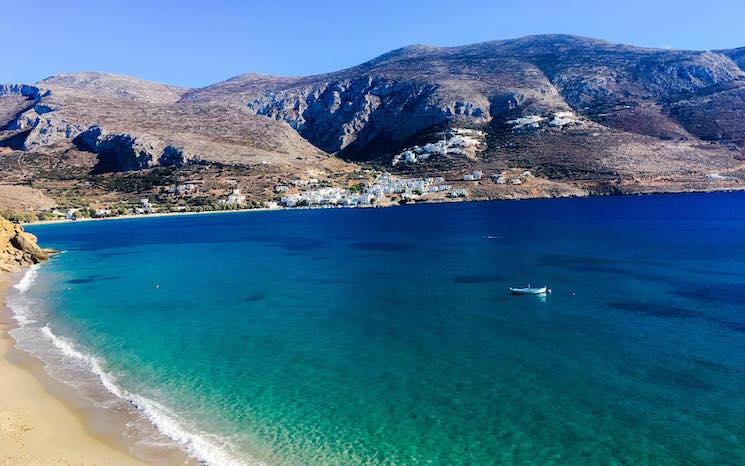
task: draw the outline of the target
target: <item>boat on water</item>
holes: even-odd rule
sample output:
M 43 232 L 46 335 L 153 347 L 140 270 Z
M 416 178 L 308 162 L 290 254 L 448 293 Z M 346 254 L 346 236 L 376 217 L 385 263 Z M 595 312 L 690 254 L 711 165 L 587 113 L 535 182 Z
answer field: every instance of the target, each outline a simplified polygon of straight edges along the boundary
M 551 289 L 546 286 L 540 287 L 532 287 L 529 285 L 526 287 L 520 288 L 516 288 L 510 287 L 509 290 L 511 294 L 518 295 L 540 295 L 544 296 L 551 293 Z

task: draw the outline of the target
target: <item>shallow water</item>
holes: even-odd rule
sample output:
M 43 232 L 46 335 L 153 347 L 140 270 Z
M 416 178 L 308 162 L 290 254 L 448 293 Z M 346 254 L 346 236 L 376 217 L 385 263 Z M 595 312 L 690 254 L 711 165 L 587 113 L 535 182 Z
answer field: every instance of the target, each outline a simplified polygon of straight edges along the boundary
M 33 272 L 39 274 L 10 300 L 27 321 L 15 335 L 28 350 L 43 346 L 61 378 L 86 380 L 87 391 L 104 403 L 116 403 L 95 390 L 96 381 L 133 404 L 193 454 L 215 464 L 581 464 L 742 464 L 745 456 L 745 194 L 717 194 L 449 204 L 380 209 L 311 210 L 142 219 L 32 227 L 44 245 L 67 251 Z M 507 287 L 527 284 L 552 286 L 554 293 L 546 299 L 508 296 Z

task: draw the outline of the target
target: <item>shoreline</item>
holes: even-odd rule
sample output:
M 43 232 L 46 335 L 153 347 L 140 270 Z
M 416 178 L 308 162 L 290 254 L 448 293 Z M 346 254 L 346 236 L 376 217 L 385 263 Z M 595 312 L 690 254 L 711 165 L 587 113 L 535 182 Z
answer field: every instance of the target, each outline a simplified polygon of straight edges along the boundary
M 320 206 L 260 208 L 204 211 L 198 212 L 169 212 L 146 214 L 129 214 L 107 217 L 93 218 L 45 220 L 20 223 L 24 226 L 49 225 L 100 221 L 107 221 L 187 216 L 192 216 L 257 212 L 276 212 L 331 209 L 372 209 L 398 207 L 405 205 L 416 205 L 462 203 L 540 200 L 569 199 L 579 199 L 599 197 L 631 197 L 657 195 L 702 194 L 734 192 L 745 192 L 745 186 L 717 188 L 696 190 L 672 190 L 598 193 L 582 195 L 553 196 L 516 197 L 492 198 L 488 197 L 482 198 L 464 198 L 425 200 L 404 204 L 394 202 L 365 206 Z
M 0 448 L 0 464 L 109 465 L 130 465 L 159 464 L 165 466 L 191 464 L 191 460 L 184 454 L 150 448 L 138 449 L 135 439 L 127 436 L 126 428 L 131 419 L 130 414 L 98 407 L 64 383 L 53 378 L 47 373 L 44 363 L 32 355 L 16 347 L 16 342 L 9 332 L 18 326 L 7 303 L 7 297 L 13 284 L 14 274 L 0 273 L 0 381 Z
M 9 292 L 17 279 L 15 274 L 0 273 L 0 378 L 3 382 L 0 386 L 0 464 L 53 464 L 60 465 L 119 464 L 123 465 L 158 464 L 165 466 L 199 464 L 180 450 L 176 453 L 167 448 L 138 448 L 136 438 L 126 435 L 126 426 L 132 419 L 132 413 L 117 412 L 97 407 L 65 383 L 52 378 L 40 360 L 16 346 L 16 342 L 8 332 L 18 327 L 11 308 L 6 303 Z M 336 207 L 307 207 L 287 209 L 271 209 L 267 208 L 198 212 L 182 212 L 125 216 L 97 219 L 82 219 L 77 221 L 95 221 L 176 216 L 265 211 L 311 210 L 330 208 L 356 208 L 340 206 Z M 686 194 L 702 194 L 717 191 L 634 193 L 638 196 Z M 440 202 L 422 202 L 417 204 L 433 204 L 506 200 L 512 199 L 463 199 Z M 35 222 L 29 225 L 77 222 L 72 220 Z M 524 200 L 548 200 L 556 198 L 530 198 Z M 603 197 L 596 196 L 573 196 L 574 198 Z M 617 195 L 625 197 L 631 194 Z
M 252 209 L 219 210 L 196 212 L 168 212 L 148 214 L 128 214 L 115 216 L 94 218 L 88 217 L 75 220 L 69 219 L 43 220 L 39 221 L 22 223 L 23 226 L 47 225 L 56 224 L 76 223 L 98 221 L 121 220 L 164 217 L 198 215 L 208 215 L 224 213 L 258 212 L 267 211 L 275 211 L 290 210 L 283 208 L 254 208 Z
M 0 273 L 0 357 L 0 378 L 6 386 L 0 385 L 0 464 L 136 464 L 159 464 L 164 465 L 197 464 L 197 461 L 182 455 L 185 459 L 175 460 L 176 455 L 164 447 L 157 451 L 150 446 L 150 455 L 137 449 L 135 437 L 124 435 L 125 427 L 132 418 L 131 414 L 99 408 L 83 399 L 83 394 L 52 377 L 39 359 L 23 350 L 24 344 L 18 345 L 8 332 L 19 326 L 13 317 L 15 308 L 18 316 L 24 315 L 14 305 L 15 291 L 12 287 L 22 275 Z M 259 209 L 142 215 L 133 216 L 139 218 L 162 216 L 211 214 L 275 210 L 303 210 L 346 207 L 306 207 L 294 209 Z M 637 193 L 637 196 L 661 196 L 672 197 L 675 193 Z M 46 428 L 41 441 L 25 439 Z M 55 408 L 44 408 L 48 404 L 56 404 L 65 414 L 56 414 Z M 25 376 L 30 385 L 17 385 L 15 380 Z M 484 202 L 495 200 L 473 199 L 449 202 Z M 124 218 L 118 217 L 92 220 L 118 220 Z M 15 403 L 27 399 L 28 406 Z M 555 198 L 533 198 L 529 200 L 549 200 Z M 80 459 L 70 455 L 69 451 L 79 454 Z M 685 194 L 705 194 L 707 192 L 691 192 Z M 12 308 L 5 304 L 9 296 Z M 56 438 L 59 433 L 62 439 L 57 443 Z M 73 441 L 63 440 L 72 435 Z M 580 196 L 582 198 L 606 196 Z M 105 455 L 116 455 L 115 459 Z M 442 204 L 426 202 L 421 204 Z

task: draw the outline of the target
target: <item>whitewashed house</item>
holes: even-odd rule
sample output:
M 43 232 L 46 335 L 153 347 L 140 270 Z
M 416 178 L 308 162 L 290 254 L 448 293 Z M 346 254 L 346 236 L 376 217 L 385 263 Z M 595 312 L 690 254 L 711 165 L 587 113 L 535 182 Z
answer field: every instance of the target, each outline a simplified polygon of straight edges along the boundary
M 231 193 L 222 203 L 230 205 L 242 205 L 246 203 L 246 196 L 242 194 L 240 188 L 235 188 Z

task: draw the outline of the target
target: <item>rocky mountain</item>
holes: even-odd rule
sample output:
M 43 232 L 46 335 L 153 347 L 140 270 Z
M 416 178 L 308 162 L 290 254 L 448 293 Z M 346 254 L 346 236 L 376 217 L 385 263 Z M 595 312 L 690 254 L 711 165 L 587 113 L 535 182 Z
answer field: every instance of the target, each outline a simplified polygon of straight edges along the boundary
M 745 111 L 745 72 L 738 66 L 745 54 L 741 49 L 721 52 L 696 52 L 639 48 L 572 36 L 549 35 L 455 47 L 409 46 L 389 53 L 353 68 L 323 75 L 293 79 L 251 75 L 240 76 L 209 87 L 185 92 L 181 102 L 233 102 L 242 104 L 257 114 L 288 122 L 310 142 L 326 151 L 358 159 L 387 155 L 404 145 L 409 138 L 440 127 L 461 125 L 498 131 L 510 128 L 509 121 L 524 117 L 549 117 L 561 112 L 572 112 L 579 126 L 596 124 L 605 128 L 667 140 L 702 139 L 708 141 L 743 143 L 745 122 L 735 117 Z
M 740 188 L 745 177 L 745 48 L 715 51 L 688 51 L 641 48 L 568 35 L 544 35 L 455 47 L 410 46 L 395 50 L 352 68 L 321 75 L 294 78 L 246 74 L 200 89 L 183 89 L 124 77 L 97 73 L 59 75 L 32 85 L 7 85 L 0 87 L 0 145 L 17 157 L 25 154 L 64 154 L 79 162 L 85 153 L 96 155 L 89 168 L 91 174 L 146 170 L 159 166 L 178 168 L 203 163 L 218 163 L 238 167 L 262 167 L 261 173 L 281 183 L 284 172 L 296 177 L 354 173 L 358 164 L 408 175 L 437 174 L 456 181 L 475 168 L 494 175 L 513 170 L 526 170 L 567 193 L 667 191 Z M 476 197 L 551 195 L 541 188 L 507 187 L 485 182 L 470 186 Z M 261 195 L 272 196 L 265 186 Z
M 186 90 L 122 76 L 98 73 L 79 73 L 51 77 L 31 86 L 4 86 L 0 91 L 0 115 L 5 117 L 0 122 L 6 146 L 30 152 L 62 151 L 72 147 L 97 154 L 99 158 L 95 172 L 138 170 L 158 165 L 177 166 L 200 161 L 228 163 L 275 163 L 279 165 L 299 165 L 298 158 L 322 167 L 325 161 L 335 168 L 338 163 L 300 137 L 288 124 L 257 116 L 242 106 L 225 104 L 199 104 L 177 103 Z

